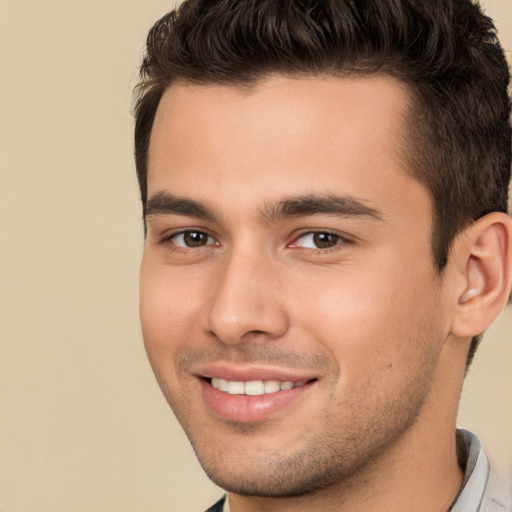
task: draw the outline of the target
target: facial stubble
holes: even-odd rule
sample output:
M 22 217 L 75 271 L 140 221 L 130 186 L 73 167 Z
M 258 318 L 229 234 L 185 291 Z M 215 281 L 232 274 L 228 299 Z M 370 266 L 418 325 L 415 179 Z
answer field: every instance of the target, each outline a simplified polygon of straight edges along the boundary
M 224 421 L 222 427 L 235 440 L 252 446 L 248 456 L 244 451 L 233 448 L 237 443 L 227 446 L 215 445 L 206 433 L 209 427 L 198 423 L 192 429 L 183 412 L 187 404 L 178 404 L 161 379 L 158 379 L 166 397 L 183 427 L 205 472 L 212 481 L 227 491 L 242 495 L 275 498 L 295 497 L 317 492 L 334 486 L 348 488 L 391 449 L 415 423 L 427 398 L 433 378 L 437 359 L 434 353 L 420 365 L 421 371 L 417 369 L 389 396 L 383 398 L 379 392 L 383 384 L 379 382 L 366 381 L 348 397 L 344 393 L 336 400 L 335 386 L 339 379 L 339 367 L 324 354 L 318 353 L 310 357 L 318 365 L 321 361 L 324 368 L 328 368 L 323 384 L 330 386 L 332 390 L 328 404 L 317 414 L 317 421 L 324 423 L 318 428 L 297 424 L 296 431 L 290 433 L 294 440 L 295 448 L 269 449 L 265 441 L 272 432 L 268 425 L 256 423 L 252 424 Z M 290 353 L 270 354 L 266 353 L 265 360 L 287 360 L 290 364 Z M 190 354 L 183 357 L 178 365 L 183 370 L 191 360 L 198 359 Z M 341 424 L 337 416 L 338 411 L 347 411 Z M 295 356 L 295 364 L 304 364 L 304 356 Z M 373 397 L 371 403 L 359 401 L 356 397 Z M 257 353 L 269 348 L 261 346 L 262 350 L 254 349 Z

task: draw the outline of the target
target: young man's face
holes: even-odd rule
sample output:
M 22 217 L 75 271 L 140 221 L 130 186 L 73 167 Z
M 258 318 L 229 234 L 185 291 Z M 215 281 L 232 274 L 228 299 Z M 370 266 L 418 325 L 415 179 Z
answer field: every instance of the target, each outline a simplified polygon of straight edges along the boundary
M 152 133 L 149 158 L 147 236 L 141 270 L 141 316 L 145 346 L 161 388 L 190 439 L 205 470 L 216 483 L 233 492 L 271 496 L 295 495 L 344 480 L 387 452 L 416 425 L 437 420 L 429 417 L 430 392 L 449 325 L 443 282 L 435 271 L 431 254 L 432 208 L 427 190 L 404 171 L 401 142 L 407 129 L 402 118 L 408 101 L 405 88 L 386 78 L 322 79 L 292 79 L 274 76 L 251 89 L 174 84 L 167 90 L 158 109 Z

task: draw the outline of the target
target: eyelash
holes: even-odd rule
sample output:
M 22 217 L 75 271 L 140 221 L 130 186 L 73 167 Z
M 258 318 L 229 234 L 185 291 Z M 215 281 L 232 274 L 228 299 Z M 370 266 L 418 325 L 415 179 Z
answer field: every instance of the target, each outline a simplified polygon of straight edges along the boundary
M 215 244 L 207 243 L 203 245 L 194 246 L 180 245 L 176 244 L 173 240 L 180 236 L 185 236 L 188 234 L 195 234 L 202 235 L 206 237 L 208 243 L 208 238 L 214 240 L 216 239 L 206 232 L 206 231 L 198 229 L 187 229 L 182 231 L 170 234 L 162 239 L 162 243 L 167 244 L 171 246 L 173 250 L 194 250 L 201 249 L 209 245 L 218 245 L 218 243 Z
M 289 247 L 295 248 L 299 248 L 305 250 L 311 251 L 313 253 L 327 254 L 340 249 L 340 246 L 345 245 L 352 243 L 348 238 L 341 234 L 327 230 L 317 230 L 313 231 L 308 231 L 300 234 Z M 305 247 L 298 245 L 299 240 L 309 237 L 314 240 L 315 236 L 326 235 L 329 237 L 333 237 L 337 240 L 335 242 L 332 246 L 326 247 Z M 319 242 L 313 242 L 316 244 Z
M 288 247 L 301 249 L 309 252 L 313 254 L 327 254 L 339 250 L 341 246 L 353 244 L 353 241 L 341 234 L 327 230 L 313 230 L 304 232 L 295 238 L 292 243 L 288 244 Z M 200 229 L 187 229 L 167 236 L 162 239 L 162 243 L 170 245 L 173 250 L 194 250 L 203 249 L 208 246 L 212 246 L 219 245 L 215 238 L 205 231 Z M 327 247 L 303 247 L 297 244 L 302 239 L 309 237 L 313 238 L 320 235 L 326 235 L 337 239 L 333 246 Z M 206 243 L 203 245 L 192 246 L 183 244 L 179 245 L 172 241 L 180 236 L 184 237 L 188 234 L 196 234 L 207 237 Z M 209 239 L 214 240 L 216 243 L 208 243 Z

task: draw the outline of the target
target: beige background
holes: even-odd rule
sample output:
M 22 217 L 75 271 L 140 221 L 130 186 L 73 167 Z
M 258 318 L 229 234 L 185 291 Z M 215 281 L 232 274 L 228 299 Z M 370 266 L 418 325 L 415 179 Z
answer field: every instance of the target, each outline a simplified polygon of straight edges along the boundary
M 221 494 L 202 473 L 185 438 L 161 396 L 145 358 L 138 322 L 137 272 L 142 243 L 139 200 L 132 157 L 131 94 L 145 36 L 153 21 L 170 9 L 172 2 L 149 0 L 10 0 L 0 0 L 0 266 L 0 512 L 127 512 L 202 511 Z M 508 310 L 489 333 L 466 383 L 459 424 L 479 433 L 496 465 L 503 471 L 512 471 L 512 311 Z M 507 49 L 512 49 L 512 0 L 487 0 L 488 12 L 495 17 Z

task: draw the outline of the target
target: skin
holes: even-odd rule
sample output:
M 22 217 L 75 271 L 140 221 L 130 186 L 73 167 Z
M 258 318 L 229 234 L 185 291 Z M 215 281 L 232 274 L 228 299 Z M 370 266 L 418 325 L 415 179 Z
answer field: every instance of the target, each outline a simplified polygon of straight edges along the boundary
M 451 260 L 441 276 L 434 267 L 431 250 L 432 206 L 427 190 L 404 171 L 400 154 L 406 128 L 407 88 L 390 78 L 289 78 L 274 76 L 247 89 L 174 83 L 164 94 L 153 126 L 149 154 L 147 235 L 141 269 L 141 319 L 146 352 L 159 383 L 208 475 L 229 493 L 231 511 L 268 510 L 401 510 L 446 511 L 463 479 L 455 451 L 455 421 L 471 328 L 459 315 L 462 293 L 470 287 L 464 275 L 467 244 L 459 243 L 461 258 Z M 290 374 L 312 379 L 305 390 L 284 406 L 259 419 L 227 419 L 215 411 L 204 395 L 205 376 L 211 368 L 248 375 Z M 344 198 L 342 210 L 321 200 L 327 198 Z M 279 206 L 295 197 L 297 212 Z M 311 211 L 305 212 L 303 197 L 313 198 Z

